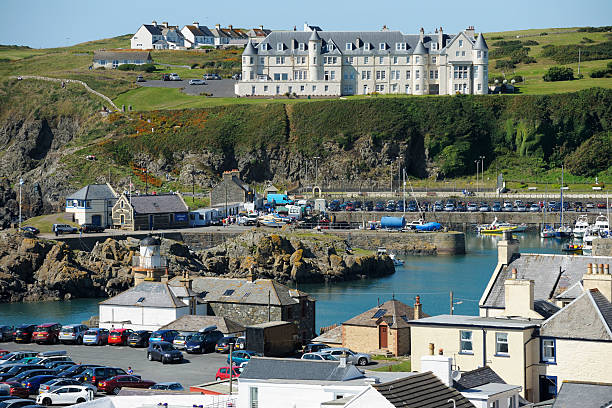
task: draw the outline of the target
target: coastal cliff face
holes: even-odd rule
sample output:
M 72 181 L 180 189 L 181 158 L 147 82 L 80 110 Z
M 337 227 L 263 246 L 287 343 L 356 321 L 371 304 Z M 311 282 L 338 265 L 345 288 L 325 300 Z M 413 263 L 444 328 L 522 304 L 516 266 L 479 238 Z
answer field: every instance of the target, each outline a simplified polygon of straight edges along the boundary
M 369 253 L 356 254 L 346 248 L 344 241 L 338 237 L 312 234 L 270 234 L 252 231 L 227 241 L 222 245 L 203 251 L 193 251 L 180 242 L 163 239 L 161 251 L 168 259 L 170 278 L 188 270 L 192 276 L 211 276 L 244 277 L 251 273 L 255 276 L 274 279 L 280 282 L 312 282 L 346 280 L 376 277 L 394 273 L 393 262 L 387 257 L 378 257 Z M 132 257 L 138 254 L 139 241 L 135 239 L 117 240 L 109 238 L 104 242 L 96 244 L 91 251 L 71 250 L 65 243 L 26 237 L 14 232 L 0 233 L 0 302 L 55 300 L 88 297 L 105 297 L 115 295 L 133 285 L 133 276 L 131 271 Z

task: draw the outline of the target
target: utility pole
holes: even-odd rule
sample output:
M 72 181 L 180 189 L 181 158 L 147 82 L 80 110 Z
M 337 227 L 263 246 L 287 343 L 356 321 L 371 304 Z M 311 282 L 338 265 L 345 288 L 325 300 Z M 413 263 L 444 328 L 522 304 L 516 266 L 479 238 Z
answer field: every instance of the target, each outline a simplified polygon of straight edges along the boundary
M 405 196 L 406 178 L 406 174 L 405 169 L 404 167 L 402 174 L 403 172 L 403 211 L 404 209 L 403 214 L 405 216 L 406 209 Z
M 484 155 L 479 157 L 481 161 L 481 174 L 482 186 L 484 192 L 484 160 L 485 156 Z
M 318 185 L 318 161 L 320 158 L 319 156 L 315 156 L 314 158 L 315 162 L 315 185 Z
M 24 183 L 23 178 L 20 177 L 19 182 L 19 221 L 18 226 L 19 224 L 19 230 L 21 230 L 22 216 L 22 186 Z
M 196 202 L 195 201 L 195 178 L 194 180 L 195 174 L 195 166 L 196 165 L 192 164 L 192 173 L 191 171 L 192 179 L 192 203 Z

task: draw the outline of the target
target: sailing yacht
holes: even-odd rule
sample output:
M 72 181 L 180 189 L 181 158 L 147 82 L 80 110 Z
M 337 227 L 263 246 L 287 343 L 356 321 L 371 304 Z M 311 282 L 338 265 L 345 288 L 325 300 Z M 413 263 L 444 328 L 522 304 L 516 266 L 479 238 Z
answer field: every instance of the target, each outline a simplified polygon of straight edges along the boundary
M 560 212 L 560 225 L 555 231 L 555 236 L 559 238 L 566 238 L 571 236 L 572 232 L 572 227 L 564 225 L 564 219 L 563 221 L 564 211 L 563 193 L 564 181 L 564 169 L 562 166 L 562 175 L 561 180 L 560 197 L 561 201 Z
M 573 232 L 574 237 L 578 238 L 582 238 L 589 227 L 588 219 L 587 215 L 580 215 L 576 221 L 572 232 Z

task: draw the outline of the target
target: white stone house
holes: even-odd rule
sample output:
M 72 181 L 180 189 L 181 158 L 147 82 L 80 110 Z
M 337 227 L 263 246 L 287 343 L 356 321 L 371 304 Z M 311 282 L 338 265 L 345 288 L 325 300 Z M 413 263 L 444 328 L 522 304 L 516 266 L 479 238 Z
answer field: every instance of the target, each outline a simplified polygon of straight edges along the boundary
M 150 24 L 143 24 L 131 38 L 131 49 L 185 49 L 185 39 L 181 31 L 177 26 L 170 26 L 167 22 L 163 22 L 160 26 L 155 20 Z
M 188 25 L 184 26 L 181 32 L 185 40 L 185 48 L 199 48 L 205 46 L 215 46 L 215 37 L 211 31 L 205 26 L 201 26 L 198 22 L 194 22 L 192 25 Z
M 66 197 L 66 213 L 73 213 L 74 221 L 80 225 L 89 223 L 100 226 L 108 227 L 112 225 L 112 208 L 116 201 L 118 196 L 114 189 L 107 183 L 105 184 L 96 184 L 88 185 L 71 194 Z
M 475 36 L 473 26 L 455 35 L 444 34 L 441 27 L 435 34 L 425 35 L 423 28 L 418 35 L 409 35 L 396 31 L 383 30 L 379 32 L 285 31 L 273 31 L 256 48 L 251 40 L 244 49 L 242 62 L 242 79 L 235 84 L 235 93 L 240 96 L 260 95 L 265 96 L 282 95 L 288 92 L 304 96 L 332 96 L 379 93 L 384 94 L 488 94 L 488 47 L 482 34 Z

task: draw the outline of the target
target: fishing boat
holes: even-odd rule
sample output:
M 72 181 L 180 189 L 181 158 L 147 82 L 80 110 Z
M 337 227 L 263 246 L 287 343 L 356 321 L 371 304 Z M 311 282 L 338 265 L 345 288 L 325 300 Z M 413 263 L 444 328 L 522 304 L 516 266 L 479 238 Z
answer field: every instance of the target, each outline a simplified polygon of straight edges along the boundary
M 587 230 L 589 226 L 588 218 L 587 215 L 580 215 L 576 221 L 572 232 L 575 238 L 582 238 Z
M 394 266 L 402 266 L 404 265 L 404 261 L 400 259 L 398 259 L 394 253 L 389 253 L 385 247 L 378 247 L 377 250 L 377 256 L 381 256 L 386 255 L 393 261 Z
M 563 244 L 562 251 L 564 252 L 576 254 L 582 254 L 583 252 L 583 244 L 577 243 L 573 242 L 575 243 L 568 243 L 564 245 Z
M 491 224 L 482 224 L 477 226 L 477 231 L 481 234 L 501 234 L 505 231 L 518 232 L 524 232 L 527 228 L 527 224 L 510 224 L 512 223 L 499 222 L 496 216 L 494 220 Z
M 279 216 L 276 214 L 268 214 L 258 218 L 258 221 L 261 225 L 274 228 L 280 228 L 287 224 L 287 221 L 283 218 Z

